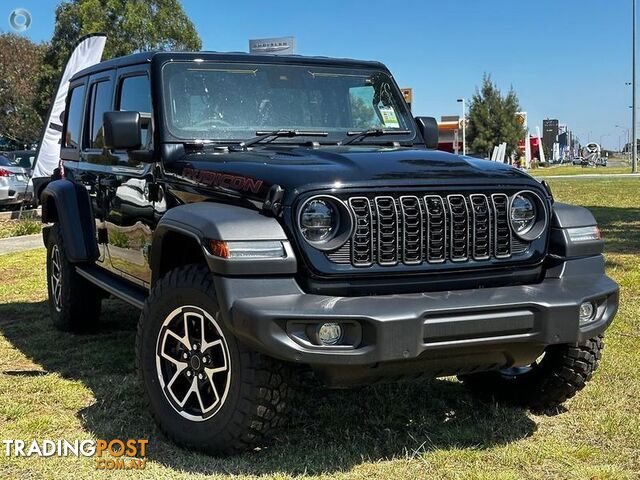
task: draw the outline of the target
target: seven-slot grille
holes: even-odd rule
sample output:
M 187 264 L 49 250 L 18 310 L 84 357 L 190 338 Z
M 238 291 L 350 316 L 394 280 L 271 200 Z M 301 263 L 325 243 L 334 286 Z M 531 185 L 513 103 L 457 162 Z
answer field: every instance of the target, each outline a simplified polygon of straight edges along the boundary
M 352 196 L 346 202 L 354 215 L 355 227 L 351 239 L 341 248 L 327 255 L 334 263 L 349 263 L 360 268 L 373 265 L 390 266 L 401 264 L 416 265 L 424 263 L 465 262 L 469 260 L 481 261 L 493 258 L 506 259 L 527 249 L 528 244 L 514 240 L 509 223 L 509 200 L 507 195 L 502 193 L 487 194 L 474 193 L 468 194 L 381 196 L 372 197 Z

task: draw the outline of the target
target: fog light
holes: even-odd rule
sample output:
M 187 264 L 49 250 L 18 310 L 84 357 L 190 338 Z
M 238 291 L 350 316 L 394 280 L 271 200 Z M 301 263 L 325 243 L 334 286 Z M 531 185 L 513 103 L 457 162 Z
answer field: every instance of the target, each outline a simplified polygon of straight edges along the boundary
M 596 311 L 596 305 L 592 302 L 584 302 L 580 305 L 579 316 L 579 320 L 581 325 L 586 324 L 594 320 Z
M 340 325 L 336 323 L 325 323 L 321 324 L 318 330 L 318 339 L 322 345 L 333 345 L 337 344 L 340 340 L 342 336 L 342 329 Z

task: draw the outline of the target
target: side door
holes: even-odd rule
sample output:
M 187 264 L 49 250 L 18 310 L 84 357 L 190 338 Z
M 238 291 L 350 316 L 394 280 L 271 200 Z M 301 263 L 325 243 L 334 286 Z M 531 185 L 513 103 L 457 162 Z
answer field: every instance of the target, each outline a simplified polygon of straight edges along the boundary
M 108 242 L 108 251 L 112 268 L 127 279 L 145 287 L 150 286 L 151 274 L 148 259 L 156 217 L 154 213 L 154 202 L 149 190 L 154 178 L 154 164 L 141 162 L 137 156 L 125 151 L 110 151 L 111 173 L 103 182 L 104 193 L 107 204 L 105 220 Z M 140 113 L 142 121 L 142 150 L 149 150 L 153 148 L 151 95 L 148 65 L 137 65 L 118 69 L 116 76 L 113 110 L 136 111 Z
M 92 175 L 83 168 L 83 143 L 85 139 L 87 129 L 86 124 L 89 110 L 88 77 L 83 77 L 74 81 L 70 84 L 64 116 L 60 155 L 63 165 L 65 178 L 84 186 L 89 193 L 92 203 L 92 210 L 95 216 L 97 211 L 96 196 L 97 186 L 94 175 Z M 105 258 L 105 249 L 100 245 L 98 263 L 101 264 Z
M 105 222 L 105 200 L 103 194 L 103 182 L 108 176 L 112 160 L 110 154 L 103 147 L 102 120 L 102 112 L 110 110 L 113 100 L 114 70 L 103 71 L 89 77 L 86 87 L 86 106 L 83 117 L 83 124 L 80 144 L 79 162 L 76 175 L 76 179 L 86 187 L 92 202 L 92 208 L 98 236 L 98 244 L 100 255 L 98 262 L 101 266 L 109 267 L 110 263 L 105 242 L 101 240 Z

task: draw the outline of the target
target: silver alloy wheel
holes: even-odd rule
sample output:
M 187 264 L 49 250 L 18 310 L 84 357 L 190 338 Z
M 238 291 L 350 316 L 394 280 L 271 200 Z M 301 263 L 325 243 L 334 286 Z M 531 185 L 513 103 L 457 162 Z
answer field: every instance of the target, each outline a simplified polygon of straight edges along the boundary
M 160 329 L 156 344 L 156 369 L 159 382 L 166 398 L 177 413 L 192 421 L 204 421 L 215 415 L 224 403 L 229 390 L 231 378 L 230 357 L 227 342 L 216 320 L 208 313 L 196 306 L 182 306 L 171 312 L 164 321 Z
M 59 249 L 57 245 L 53 245 L 51 252 L 51 270 L 50 274 L 51 286 L 51 293 L 56 311 L 61 312 L 61 293 L 62 283 L 61 266 Z

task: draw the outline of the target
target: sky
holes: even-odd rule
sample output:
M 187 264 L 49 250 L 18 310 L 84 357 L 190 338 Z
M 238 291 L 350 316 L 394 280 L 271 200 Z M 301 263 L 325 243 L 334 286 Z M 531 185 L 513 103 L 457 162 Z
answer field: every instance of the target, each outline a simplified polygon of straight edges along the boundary
M 632 0 L 458 0 L 386 1 L 326 0 L 318 1 L 284 0 L 223 2 L 212 0 L 184 0 L 183 6 L 202 39 L 204 50 L 227 51 L 248 51 L 249 38 L 296 36 L 298 54 L 377 60 L 388 66 L 400 87 L 413 87 L 413 110 L 416 115 L 440 116 L 461 114 L 458 98 L 471 98 L 486 72 L 505 93 L 512 86 L 518 95 L 522 110 L 528 113 L 529 127 L 533 135 L 544 118 L 557 118 L 583 141 L 601 141 L 606 148 L 617 148 L 619 142 L 624 144 L 631 121 L 631 87 L 624 84 L 631 81 L 631 36 Z M 55 7 L 60 2 L 52 0 L 2 0 L 0 7 L 0 31 L 10 31 L 9 16 L 15 8 L 24 8 L 31 13 L 32 21 L 29 29 L 21 33 L 35 41 L 48 41 L 53 33 Z

